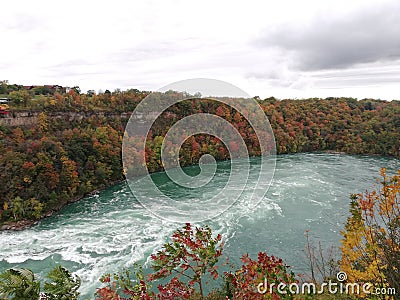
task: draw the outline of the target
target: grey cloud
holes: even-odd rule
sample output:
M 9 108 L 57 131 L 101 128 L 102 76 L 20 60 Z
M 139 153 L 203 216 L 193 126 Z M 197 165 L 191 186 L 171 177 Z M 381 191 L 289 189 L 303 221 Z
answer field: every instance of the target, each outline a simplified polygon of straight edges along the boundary
M 316 74 L 312 76 L 316 87 L 330 88 L 335 86 L 346 87 L 352 87 L 392 85 L 400 83 L 400 60 L 396 62 L 391 62 L 392 66 L 372 66 L 361 68 L 354 68 L 345 70 L 325 71 L 320 74 Z
M 252 71 L 245 74 L 245 78 L 252 79 L 250 78 L 259 79 L 277 80 L 281 80 L 284 76 L 283 71 L 279 69 L 272 69 L 271 67 L 271 69 L 260 71 Z
M 292 58 L 292 68 L 304 71 L 310 71 L 332 69 L 344 69 L 358 64 L 382 61 L 393 61 L 400 58 L 400 3 L 399 1 L 357 11 L 350 14 L 338 16 L 330 15 L 320 16 L 304 26 L 292 24 L 283 25 L 263 32 L 262 37 L 254 43 L 260 47 L 279 48 L 286 55 Z
M 297 72 L 290 72 L 277 68 L 279 69 L 272 69 L 265 71 L 258 72 L 260 71 L 249 72 L 245 74 L 245 78 L 252 79 L 261 80 L 265 81 L 268 85 L 280 88 L 293 88 L 305 86 L 304 85 L 307 80 L 306 78 Z

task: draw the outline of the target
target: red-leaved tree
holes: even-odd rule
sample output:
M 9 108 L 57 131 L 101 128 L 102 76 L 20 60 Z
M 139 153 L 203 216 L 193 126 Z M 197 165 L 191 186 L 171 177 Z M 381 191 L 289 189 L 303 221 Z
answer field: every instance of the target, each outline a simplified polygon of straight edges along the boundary
M 170 278 L 169 284 L 163 285 L 159 284 L 158 289 L 162 295 L 162 299 L 176 299 L 175 296 L 181 299 L 187 299 L 195 294 L 195 285 L 198 285 L 200 296 L 203 299 L 204 293 L 203 276 L 208 273 L 215 279 L 219 277 L 218 270 L 218 259 L 222 254 L 223 244 L 221 235 L 218 234 L 216 237 L 212 237 L 211 229 L 207 226 L 200 228 L 199 227 L 193 228 L 188 222 L 182 229 L 176 230 L 172 236 L 172 242 L 164 244 L 162 250 L 151 256 L 153 262 L 152 267 L 155 273 L 151 274 L 149 279 L 154 280 L 164 278 Z

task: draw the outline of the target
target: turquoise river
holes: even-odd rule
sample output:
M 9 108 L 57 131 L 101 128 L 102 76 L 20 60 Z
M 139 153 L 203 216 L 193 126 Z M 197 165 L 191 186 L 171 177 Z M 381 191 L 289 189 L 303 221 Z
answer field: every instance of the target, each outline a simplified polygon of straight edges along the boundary
M 256 209 L 252 210 L 236 205 L 217 218 L 208 222 L 215 233 L 221 233 L 226 241 L 224 254 L 234 263 L 238 265 L 241 254 L 248 253 L 253 257 L 259 250 L 284 258 L 297 274 L 308 272 L 305 253 L 305 231 L 309 230 L 314 240 L 321 241 L 325 249 L 331 245 L 338 246 L 340 242 L 340 232 L 348 215 L 350 193 L 358 193 L 374 187 L 381 167 L 386 167 L 390 175 L 400 168 L 400 161 L 396 159 L 370 156 L 355 156 L 319 153 L 321 154 L 299 154 L 278 156 L 275 175 L 271 186 L 263 199 Z M 66 207 L 57 214 L 41 221 L 38 225 L 20 232 L 0 232 L 0 272 L 11 267 L 27 267 L 42 276 L 55 265 L 62 264 L 80 276 L 82 280 L 81 292 L 83 300 L 93 296 L 95 289 L 100 286 L 98 279 L 103 273 L 115 271 L 125 266 L 130 266 L 135 262 L 146 263 L 150 254 L 159 248 L 168 238 L 173 231 L 182 225 L 159 219 L 142 207 L 132 195 L 127 184 L 121 183 Z M 192 197 L 190 189 L 182 193 L 169 181 L 164 172 L 152 174 L 152 179 L 166 193 L 179 197 Z M 220 189 L 229 173 L 230 162 L 218 162 L 216 179 L 207 184 L 207 189 Z M 199 169 L 198 165 L 185 168 L 187 174 L 196 174 Z M 201 202 L 194 201 L 191 210 L 201 209 Z M 257 166 L 258 158 L 251 158 L 252 166 Z

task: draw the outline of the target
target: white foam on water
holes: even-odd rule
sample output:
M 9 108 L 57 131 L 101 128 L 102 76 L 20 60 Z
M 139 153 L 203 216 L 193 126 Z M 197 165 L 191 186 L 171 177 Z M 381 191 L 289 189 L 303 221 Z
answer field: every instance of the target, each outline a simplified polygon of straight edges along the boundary
M 239 200 L 219 217 L 208 222 L 215 234 L 220 233 L 226 242 L 227 253 L 244 253 L 257 250 L 250 247 L 265 247 L 261 242 L 265 240 L 275 255 L 292 255 L 303 251 L 304 228 L 310 228 L 323 237 L 329 233 L 336 238 L 348 211 L 348 196 L 350 192 L 359 192 L 371 186 L 379 175 L 379 169 L 384 162 L 393 168 L 400 168 L 398 161 L 375 158 L 364 159 L 345 156 L 315 155 L 301 155 L 279 157 L 277 172 L 270 190 L 255 209 L 250 208 L 252 194 L 249 189 L 255 186 L 255 182 L 250 182 Z M 42 269 L 50 269 L 49 261 L 71 265 L 74 272 L 82 278 L 82 299 L 92 296 L 95 288 L 100 286 L 99 277 L 106 272 L 112 273 L 123 267 L 129 267 L 135 262 L 150 262 L 149 255 L 161 247 L 168 239 L 174 230 L 183 225 L 160 220 L 133 199 L 126 185 L 120 185 L 111 192 L 107 191 L 98 193 L 71 205 L 58 214 L 43 221 L 39 225 L 21 232 L 0 232 L 0 266 L 8 267 L 17 265 L 21 267 L 32 260 L 36 263 L 47 260 Z M 210 208 L 204 204 L 204 200 L 213 195 L 224 185 L 229 172 L 222 172 L 216 175 L 217 181 L 200 195 L 195 192 L 182 193 L 181 197 L 192 197 L 191 206 L 184 206 L 177 201 L 178 209 L 190 209 L 201 213 Z M 261 189 L 254 192 L 259 196 L 268 186 L 268 182 L 262 182 Z M 221 199 L 221 203 L 227 200 L 228 194 L 238 192 L 233 188 Z M 173 193 L 173 187 L 168 183 L 164 183 L 164 187 Z M 290 264 L 298 264 L 299 260 L 296 256 Z M 371 173 L 374 168 L 378 171 L 375 175 Z M 347 174 L 345 180 L 339 175 Z M 270 227 L 277 231 L 272 233 Z

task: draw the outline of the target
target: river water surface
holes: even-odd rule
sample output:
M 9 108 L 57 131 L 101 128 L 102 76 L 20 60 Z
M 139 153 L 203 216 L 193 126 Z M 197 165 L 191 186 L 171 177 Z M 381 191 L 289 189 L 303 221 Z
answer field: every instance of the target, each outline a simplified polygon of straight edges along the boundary
M 219 217 L 208 222 L 215 233 L 221 233 L 226 241 L 224 253 L 234 263 L 239 264 L 239 256 L 248 252 L 252 257 L 259 251 L 266 251 L 270 254 L 281 257 L 298 273 L 307 272 L 307 266 L 304 252 L 305 242 L 304 232 L 310 229 L 310 234 L 314 239 L 322 241 L 325 248 L 331 245 L 339 245 L 341 230 L 348 215 L 349 193 L 358 193 L 374 187 L 381 167 L 386 167 L 391 176 L 400 166 L 400 161 L 392 158 L 341 155 L 333 154 L 296 154 L 278 156 L 274 180 L 264 199 L 255 210 L 249 210 L 245 207 L 235 206 Z M 125 266 L 130 266 L 135 262 L 145 263 L 152 252 L 159 248 L 179 225 L 157 218 L 141 206 L 132 195 L 127 184 L 122 183 L 66 207 L 60 213 L 42 221 L 36 226 L 20 232 L 0 232 L 0 272 L 11 267 L 22 267 L 29 268 L 42 276 L 57 264 L 61 264 L 79 275 L 82 280 L 81 292 L 83 299 L 93 295 L 96 288 L 100 286 L 99 277 L 106 272 L 113 272 Z M 213 180 L 208 184 L 208 189 L 219 189 L 228 175 L 229 162 L 218 162 L 218 180 Z M 152 174 L 153 181 L 161 186 L 162 190 L 172 195 L 176 192 L 174 185 L 168 181 L 164 172 Z M 185 169 L 188 174 L 197 172 L 198 166 L 192 166 Z M 190 190 L 174 197 L 191 197 Z M 201 203 L 194 202 L 192 210 L 201 209 Z M 258 159 L 252 158 L 252 165 L 257 167 Z

